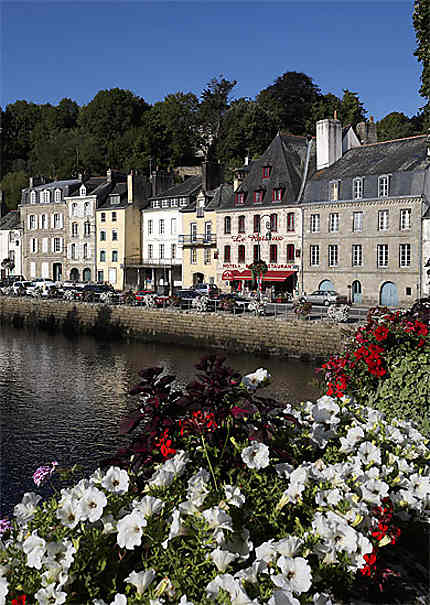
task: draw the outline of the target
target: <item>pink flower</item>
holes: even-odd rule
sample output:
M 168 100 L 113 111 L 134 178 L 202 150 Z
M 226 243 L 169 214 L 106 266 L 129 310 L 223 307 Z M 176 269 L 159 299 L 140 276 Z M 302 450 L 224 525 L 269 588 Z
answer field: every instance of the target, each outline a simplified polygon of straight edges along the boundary
M 12 526 L 10 521 L 7 519 L 1 519 L 0 522 L 0 537 L 5 533 L 10 530 Z
M 41 466 L 34 472 L 33 477 L 34 483 L 39 487 L 46 478 L 51 476 L 54 471 L 56 466 L 58 466 L 58 462 L 52 461 L 50 466 Z

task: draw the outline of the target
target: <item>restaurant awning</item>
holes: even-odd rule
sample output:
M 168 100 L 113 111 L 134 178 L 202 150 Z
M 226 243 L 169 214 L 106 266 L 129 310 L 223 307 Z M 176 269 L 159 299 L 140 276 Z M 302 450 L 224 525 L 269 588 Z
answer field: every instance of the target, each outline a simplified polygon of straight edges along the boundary
M 222 280 L 225 281 L 251 280 L 253 279 L 251 270 L 247 269 L 242 270 L 227 270 L 223 272 L 222 276 Z M 277 281 L 282 282 L 296 271 L 278 270 L 268 270 L 263 276 L 263 281 Z

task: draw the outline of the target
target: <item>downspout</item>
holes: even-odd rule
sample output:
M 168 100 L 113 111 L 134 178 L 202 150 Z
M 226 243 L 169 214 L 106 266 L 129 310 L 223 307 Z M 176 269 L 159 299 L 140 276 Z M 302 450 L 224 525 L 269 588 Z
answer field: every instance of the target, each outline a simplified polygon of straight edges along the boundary
M 313 141 L 311 137 L 308 142 L 305 163 L 303 177 L 302 182 L 297 201 L 299 203 L 301 202 L 308 175 L 310 159 L 311 152 Z M 300 294 L 303 294 L 304 288 L 304 222 L 304 209 L 302 205 L 301 210 L 301 261 L 300 265 L 301 279 L 301 290 Z
M 418 254 L 419 272 L 419 279 L 417 292 L 419 301 L 421 299 L 422 289 L 423 269 L 422 265 L 423 261 L 423 206 L 423 195 L 420 202 L 420 221 Z

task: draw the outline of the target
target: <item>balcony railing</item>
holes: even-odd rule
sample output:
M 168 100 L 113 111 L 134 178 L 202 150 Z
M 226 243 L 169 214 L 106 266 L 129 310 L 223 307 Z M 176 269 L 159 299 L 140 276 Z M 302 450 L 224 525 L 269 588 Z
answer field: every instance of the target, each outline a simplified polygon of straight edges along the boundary
M 165 267 L 165 268 L 182 265 L 182 260 L 174 258 L 152 258 L 136 256 L 125 257 L 124 263 L 124 267 L 130 267 L 141 268 L 146 267 L 150 268 Z
M 211 245 L 216 243 L 216 234 L 199 235 L 195 235 L 189 234 L 191 235 L 179 235 L 179 245 L 182 246 Z

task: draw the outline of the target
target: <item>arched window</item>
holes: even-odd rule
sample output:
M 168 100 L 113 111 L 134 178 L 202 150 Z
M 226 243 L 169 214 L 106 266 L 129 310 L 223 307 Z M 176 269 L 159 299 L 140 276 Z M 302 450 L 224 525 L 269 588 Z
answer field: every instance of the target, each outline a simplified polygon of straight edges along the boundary
M 245 261 L 245 246 L 243 245 L 239 245 L 238 248 L 238 262 L 240 263 L 244 263 Z
M 30 202 L 33 203 L 31 204 L 36 203 L 36 192 L 34 191 L 32 191 L 30 195 Z
M 245 217 L 246 216 L 242 215 L 238 217 L 238 233 L 245 233 Z
M 62 196 L 62 194 L 61 189 L 56 189 L 55 192 L 55 202 L 61 202 Z
M 80 188 L 80 194 L 81 196 L 85 196 L 86 194 L 86 188 L 83 184 Z
M 290 232 L 294 232 L 295 230 L 295 216 L 294 212 L 287 214 L 287 231 Z
M 231 218 L 230 216 L 226 216 L 224 219 L 224 233 L 226 234 L 230 234 L 231 232 Z
M 86 242 L 83 246 L 83 258 L 86 259 L 88 258 L 88 245 Z
M 89 202 L 85 202 L 84 205 L 84 212 L 85 216 L 88 216 L 90 213 L 90 204 Z
M 77 216 L 78 214 L 78 207 L 77 203 L 73 203 L 72 206 L 72 216 Z
M 76 246 L 77 245 L 73 244 L 71 246 L 71 259 L 76 259 Z
M 43 203 L 49 203 L 50 201 L 50 191 L 48 190 L 44 190 L 43 193 Z

